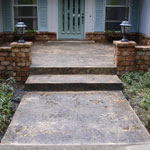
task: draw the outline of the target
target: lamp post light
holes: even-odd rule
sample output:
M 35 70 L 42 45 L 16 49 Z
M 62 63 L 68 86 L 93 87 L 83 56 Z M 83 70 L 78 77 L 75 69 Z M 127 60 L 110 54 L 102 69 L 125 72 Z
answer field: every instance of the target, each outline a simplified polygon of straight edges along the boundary
M 25 29 L 27 26 L 23 23 L 25 22 L 18 22 L 15 27 L 16 27 L 16 30 L 19 36 L 18 44 L 19 43 L 25 43 L 24 37 Z
M 127 35 L 129 32 L 131 25 L 131 23 L 130 25 L 128 21 L 124 21 L 119 25 L 121 26 L 121 30 L 123 37 L 121 41 L 122 42 L 129 42 L 128 38 L 127 40 Z

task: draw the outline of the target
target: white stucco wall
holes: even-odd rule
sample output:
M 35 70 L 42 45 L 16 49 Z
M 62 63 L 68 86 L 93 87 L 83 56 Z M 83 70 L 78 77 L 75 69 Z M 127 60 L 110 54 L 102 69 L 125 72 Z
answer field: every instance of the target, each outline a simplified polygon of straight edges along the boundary
M 2 7 L 1 0 L 0 1 L 0 32 L 4 31 L 3 30 L 2 17 L 2 8 L 1 5 Z
M 140 0 L 140 20 L 139 31 L 140 33 L 149 34 L 150 36 L 150 0 Z

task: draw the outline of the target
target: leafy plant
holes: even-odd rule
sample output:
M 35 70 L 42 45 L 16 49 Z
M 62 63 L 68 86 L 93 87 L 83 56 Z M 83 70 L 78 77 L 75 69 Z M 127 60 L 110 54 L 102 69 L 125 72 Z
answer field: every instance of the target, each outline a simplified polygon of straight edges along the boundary
M 116 30 L 107 30 L 104 32 L 109 33 L 116 33 Z
M 15 80 L 13 78 L 9 78 L 9 79 L 5 81 L 1 79 L 0 82 L 0 134 L 3 134 L 7 128 L 8 124 L 9 125 L 13 111 L 12 106 L 11 98 L 13 97 L 14 91 L 13 84 L 14 86 Z
M 139 115 L 141 119 L 149 131 L 150 131 L 150 69 L 149 71 L 145 73 L 133 72 L 127 73 L 121 77 L 122 80 L 124 84 L 125 90 L 124 88 L 124 93 L 129 100 L 134 109 L 135 107 L 136 109 L 136 111 Z
M 37 31 L 35 30 L 26 30 L 25 33 L 30 33 L 28 34 L 34 33 Z

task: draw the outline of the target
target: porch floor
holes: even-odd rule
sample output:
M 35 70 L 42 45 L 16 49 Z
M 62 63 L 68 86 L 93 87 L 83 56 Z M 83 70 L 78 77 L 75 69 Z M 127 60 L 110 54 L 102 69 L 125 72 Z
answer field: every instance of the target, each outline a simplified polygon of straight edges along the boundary
M 96 43 L 90 42 L 92 43 L 80 42 L 37 42 L 33 44 L 32 53 L 32 63 L 31 67 L 54 67 L 52 68 L 59 67 L 107 67 L 115 67 L 113 60 L 113 54 L 114 46 L 111 44 L 102 44 Z

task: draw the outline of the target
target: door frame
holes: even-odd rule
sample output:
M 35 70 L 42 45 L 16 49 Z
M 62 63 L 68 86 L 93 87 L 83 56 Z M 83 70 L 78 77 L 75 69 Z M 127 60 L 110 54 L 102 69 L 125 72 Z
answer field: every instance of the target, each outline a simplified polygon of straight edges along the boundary
M 61 7 L 62 9 L 61 2 L 63 0 L 58 0 L 58 34 L 58 40 L 84 40 L 85 38 L 85 0 L 83 0 L 84 6 L 83 4 L 84 8 L 83 7 L 84 15 L 84 22 L 82 32 L 80 36 L 81 37 L 74 35 L 76 36 L 69 37 L 69 33 L 68 36 L 68 38 L 64 33 L 64 37 L 61 33 L 61 23 L 59 23 L 63 20 L 59 18 L 61 18 L 61 15 L 60 16 L 59 14 L 61 14 L 61 10 L 62 10 Z

